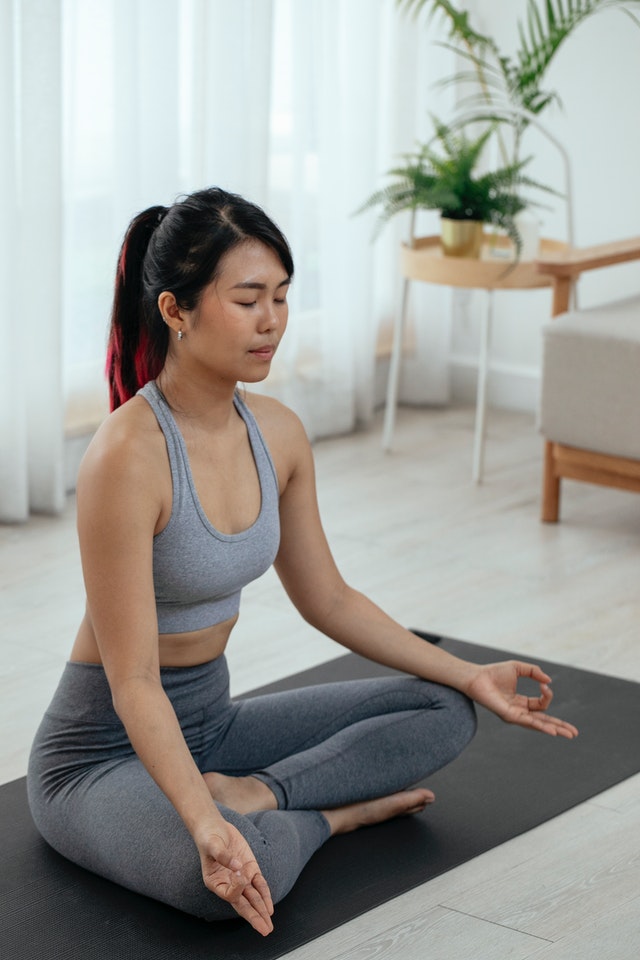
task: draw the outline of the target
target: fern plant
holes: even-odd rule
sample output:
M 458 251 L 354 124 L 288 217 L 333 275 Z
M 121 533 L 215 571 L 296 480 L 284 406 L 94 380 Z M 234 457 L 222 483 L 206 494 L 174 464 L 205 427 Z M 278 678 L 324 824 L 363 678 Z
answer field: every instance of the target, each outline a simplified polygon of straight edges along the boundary
M 415 15 L 426 9 L 429 18 L 439 14 L 449 22 L 449 45 L 470 62 L 474 70 L 456 74 L 450 81 L 468 81 L 472 75 L 479 84 L 479 92 L 473 100 L 491 108 L 505 100 L 514 107 L 537 116 L 552 102 L 560 102 L 557 93 L 543 88 L 543 82 L 550 64 L 564 42 L 583 21 L 604 9 L 617 8 L 631 18 L 638 27 L 640 22 L 632 8 L 638 8 L 639 0 L 546 0 L 539 2 L 528 0 L 524 22 L 518 21 L 519 49 L 513 58 L 502 54 L 493 38 L 478 32 L 471 26 L 468 13 L 457 9 L 449 0 L 397 0 L 398 7 Z M 518 125 L 522 130 L 528 124 L 525 116 L 518 119 Z
M 380 209 L 376 234 L 392 216 L 407 210 L 428 209 L 439 210 L 442 217 L 458 220 L 475 220 L 502 228 L 513 241 L 518 257 L 521 249 L 521 240 L 515 221 L 516 215 L 531 204 L 520 193 L 521 188 L 549 189 L 527 177 L 522 171 L 531 158 L 510 163 L 484 173 L 477 173 L 476 169 L 485 147 L 493 132 L 493 127 L 487 127 L 478 137 L 470 138 L 462 131 L 452 129 L 434 117 L 435 136 L 431 141 L 420 146 L 415 153 L 405 155 L 405 163 L 390 170 L 389 175 L 395 179 L 391 183 L 372 194 L 357 212 L 376 207 Z

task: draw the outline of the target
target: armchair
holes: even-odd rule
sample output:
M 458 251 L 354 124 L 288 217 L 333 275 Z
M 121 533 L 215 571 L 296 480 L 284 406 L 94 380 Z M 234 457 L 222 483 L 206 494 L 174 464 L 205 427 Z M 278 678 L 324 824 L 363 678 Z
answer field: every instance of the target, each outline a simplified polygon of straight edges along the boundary
M 573 249 L 571 254 L 539 260 L 536 268 L 553 278 L 552 320 L 543 328 L 543 355 L 539 426 L 545 441 L 542 518 L 546 522 L 558 522 L 561 480 L 565 478 L 640 492 L 640 295 L 583 310 L 570 308 L 571 292 L 576 280 L 583 272 L 640 258 L 640 236 L 631 239 L 584 249 Z

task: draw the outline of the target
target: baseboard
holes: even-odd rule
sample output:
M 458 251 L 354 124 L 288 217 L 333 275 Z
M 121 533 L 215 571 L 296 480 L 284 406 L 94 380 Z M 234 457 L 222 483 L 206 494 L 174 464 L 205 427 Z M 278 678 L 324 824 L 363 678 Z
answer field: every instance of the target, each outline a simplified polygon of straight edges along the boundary
M 539 404 L 540 374 L 539 368 L 493 361 L 487 383 L 488 405 L 502 409 L 535 414 Z M 451 355 L 449 359 L 453 400 L 459 403 L 475 404 L 477 389 L 477 374 L 478 362 L 476 357 L 460 355 Z

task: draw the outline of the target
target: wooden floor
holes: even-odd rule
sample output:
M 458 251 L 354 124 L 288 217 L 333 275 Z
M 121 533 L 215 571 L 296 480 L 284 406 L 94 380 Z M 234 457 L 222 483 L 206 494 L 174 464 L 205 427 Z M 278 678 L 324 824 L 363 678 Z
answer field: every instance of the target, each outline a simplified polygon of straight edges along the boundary
M 319 493 L 327 534 L 345 576 L 406 625 L 640 681 L 640 496 L 566 482 L 560 525 L 547 527 L 538 521 L 542 446 L 530 416 L 491 411 L 484 483 L 475 487 L 470 480 L 474 412 L 456 408 L 440 411 L 400 410 L 393 454 L 381 453 L 379 418 L 370 431 L 316 444 Z M 353 921 L 289 955 L 294 960 L 382 958 L 386 960 L 637 960 L 640 940 L 640 777 L 636 777 L 534 830 Z M 70 500 L 64 520 L 35 518 L 25 527 L 0 527 L 0 781 L 24 775 L 29 744 L 59 675 L 84 604 L 74 528 L 74 503 Z M 235 693 L 342 654 L 341 650 L 302 623 L 271 573 L 245 591 L 243 613 L 229 654 Z

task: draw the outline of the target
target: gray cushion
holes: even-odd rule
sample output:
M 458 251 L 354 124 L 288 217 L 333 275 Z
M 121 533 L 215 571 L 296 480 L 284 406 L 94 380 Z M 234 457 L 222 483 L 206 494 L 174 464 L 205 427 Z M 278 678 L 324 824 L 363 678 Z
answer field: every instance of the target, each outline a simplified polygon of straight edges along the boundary
M 543 327 L 543 368 L 539 424 L 542 434 L 549 440 L 601 453 L 640 459 L 640 295 L 593 308 L 569 312 L 550 321 Z

